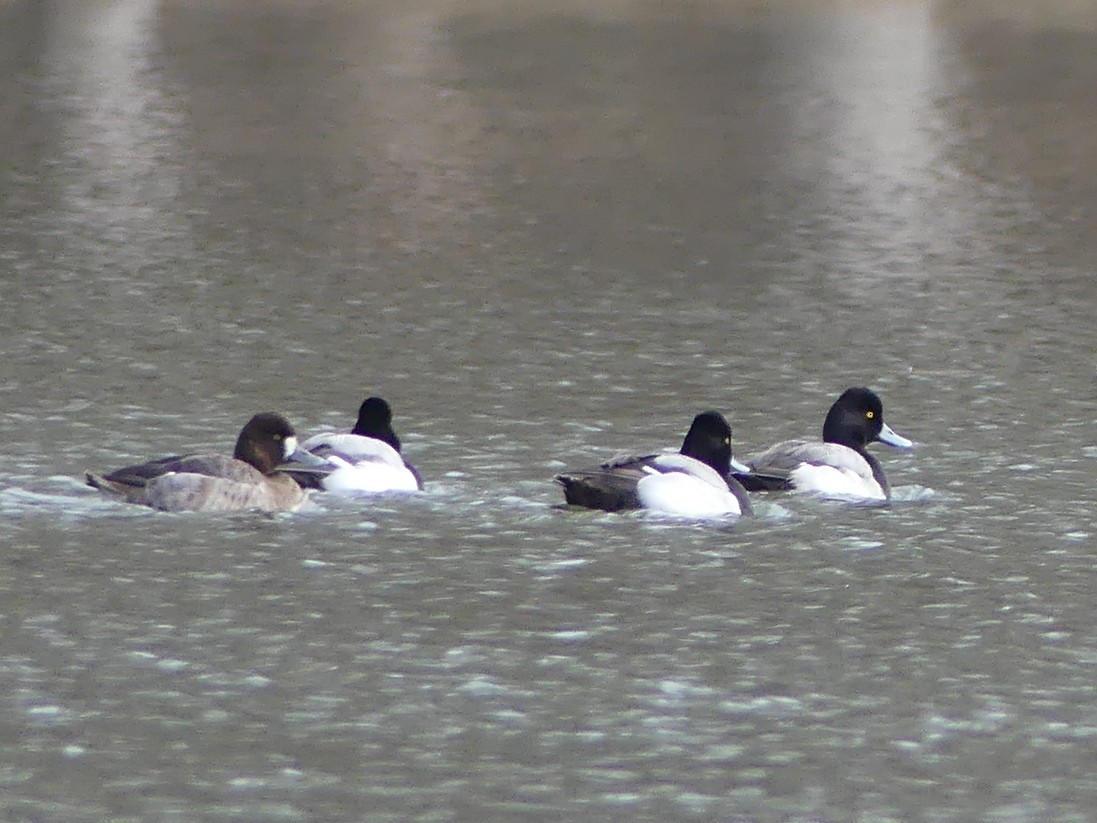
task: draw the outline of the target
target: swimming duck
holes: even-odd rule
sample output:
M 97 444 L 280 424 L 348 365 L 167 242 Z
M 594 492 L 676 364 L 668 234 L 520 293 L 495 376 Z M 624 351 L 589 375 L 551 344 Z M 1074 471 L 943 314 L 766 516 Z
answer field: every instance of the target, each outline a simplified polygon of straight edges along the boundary
M 741 470 L 747 468 L 732 459 L 731 429 L 725 418 L 716 411 L 707 411 L 695 417 L 678 454 L 665 453 L 617 458 L 592 469 L 559 474 L 554 480 L 563 487 L 567 503 L 588 508 L 612 511 L 646 508 L 667 513 L 691 516 L 748 515 L 753 513 L 745 490 L 729 473 L 732 467 Z
M 371 494 L 392 491 L 418 491 L 423 489 L 422 477 L 401 455 L 401 443 L 391 425 L 392 413 L 389 404 L 380 397 L 369 397 L 361 404 L 356 424 L 350 432 L 332 432 L 315 435 L 304 441 L 301 448 L 331 465 L 329 469 L 303 469 L 298 471 L 292 462 L 279 470 L 291 474 L 304 488 L 314 488 L 349 495 Z
M 177 455 L 119 469 L 104 475 L 86 472 L 86 484 L 132 502 L 167 511 L 233 511 L 254 509 L 267 512 L 293 510 L 304 502 L 307 493 L 290 477 L 276 472 L 276 467 L 289 458 L 312 460 L 310 456 L 300 454 L 294 429 L 283 416 L 273 413 L 260 413 L 251 418 L 239 434 L 232 457 L 216 454 Z
M 899 449 L 913 448 L 912 441 L 896 433 L 884 422 L 882 403 L 877 395 L 868 388 L 856 387 L 845 390 L 831 407 L 824 423 L 822 441 L 790 440 L 776 444 L 750 460 L 750 472 L 734 475 L 751 491 L 793 489 L 832 498 L 863 500 L 885 500 L 890 498 L 891 489 L 882 465 L 864 448 L 870 443 L 878 441 Z

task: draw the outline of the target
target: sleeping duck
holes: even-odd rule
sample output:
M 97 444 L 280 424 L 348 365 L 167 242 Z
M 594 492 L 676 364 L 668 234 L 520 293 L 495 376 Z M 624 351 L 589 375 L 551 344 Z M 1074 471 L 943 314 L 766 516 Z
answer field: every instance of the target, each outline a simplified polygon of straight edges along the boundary
M 402 457 L 400 441 L 392 427 L 392 412 L 388 403 L 380 397 L 369 397 L 361 404 L 355 426 L 350 432 L 328 432 L 315 435 L 302 442 L 302 449 L 327 462 L 327 467 L 298 467 L 291 464 L 281 470 L 292 475 L 304 488 L 314 488 L 347 495 L 365 495 L 393 491 L 419 491 L 423 489 L 422 479 L 418 471 Z

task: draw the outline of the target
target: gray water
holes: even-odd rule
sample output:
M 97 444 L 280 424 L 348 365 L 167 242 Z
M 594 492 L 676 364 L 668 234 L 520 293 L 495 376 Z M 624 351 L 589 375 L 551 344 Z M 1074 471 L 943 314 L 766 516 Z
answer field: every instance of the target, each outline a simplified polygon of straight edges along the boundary
M 0 2 L 0 428 L 8 461 L 0 485 L 0 816 L 4 821 L 800 821 L 1092 821 L 1097 803 L 1094 355 L 1097 350 L 1097 12 L 1085 3 L 782 3 L 200 2 L 11 2 Z M 552 474 L 627 450 L 678 446 L 693 413 L 715 407 L 730 416 L 739 456 L 789 436 L 814 436 L 838 391 L 865 383 L 883 395 L 888 423 L 919 444 L 912 453 L 878 450 L 896 491 L 890 507 L 850 508 L 790 496 L 761 498 L 756 519 L 733 523 L 566 511 Z M 82 472 L 186 450 L 227 450 L 252 412 L 281 410 L 304 432 L 348 424 L 366 394 L 383 394 L 428 492 L 362 502 L 324 499 L 297 515 L 166 515 L 109 501 L 82 485 Z

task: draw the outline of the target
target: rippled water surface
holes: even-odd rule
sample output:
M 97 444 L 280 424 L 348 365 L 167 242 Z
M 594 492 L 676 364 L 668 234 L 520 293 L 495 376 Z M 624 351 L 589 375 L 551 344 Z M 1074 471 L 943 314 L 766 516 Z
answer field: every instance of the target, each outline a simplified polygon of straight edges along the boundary
M 8 460 L 0 490 L 0 819 L 16 821 L 292 820 L 987 821 L 1088 821 L 1097 807 L 1094 568 L 1097 257 L 1097 15 L 1083 3 L 716 3 L 287 3 L 289 2 L 0 2 L 0 426 Z M 770 495 L 752 520 L 697 522 L 566 510 L 552 474 L 627 450 L 678 445 L 693 413 L 715 407 L 731 418 L 740 456 L 785 437 L 814 435 L 839 390 L 864 383 L 879 390 L 890 425 L 919 443 L 912 453 L 878 450 L 896 491 L 890 507 L 856 508 Z M 348 424 L 366 394 L 384 395 L 428 492 L 361 502 L 324 499 L 297 515 L 168 515 L 110 502 L 82 485 L 82 472 L 189 449 L 227 450 L 252 412 L 282 410 L 303 432 Z

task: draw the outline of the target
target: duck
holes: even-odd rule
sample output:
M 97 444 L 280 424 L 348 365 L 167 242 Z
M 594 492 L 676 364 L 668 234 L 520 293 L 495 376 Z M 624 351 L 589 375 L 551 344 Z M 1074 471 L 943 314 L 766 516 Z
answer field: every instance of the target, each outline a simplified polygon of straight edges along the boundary
M 858 501 L 882 501 L 890 499 L 891 489 L 886 473 L 877 459 L 865 449 L 870 443 L 880 442 L 898 449 L 913 449 L 914 443 L 885 424 L 882 402 L 876 393 L 865 387 L 852 387 L 845 390 L 831 406 L 824 423 L 822 441 L 801 439 L 779 442 L 749 460 L 749 472 L 734 475 L 749 491 L 794 490 L 828 498 Z
M 746 490 L 730 474 L 732 467 L 739 471 L 747 467 L 732 458 L 731 428 L 724 416 L 717 411 L 706 411 L 695 416 L 678 453 L 664 453 L 618 457 L 595 468 L 558 474 L 553 480 L 563 488 L 566 502 L 571 505 L 612 512 L 639 509 L 647 509 L 663 513 L 694 517 L 751 515 L 753 511 Z
M 296 431 L 285 417 L 272 411 L 253 415 L 240 432 L 231 457 L 221 454 L 194 454 L 169 456 L 118 469 L 105 474 L 85 472 L 87 485 L 126 501 L 169 512 L 190 511 L 212 512 L 254 510 L 265 512 L 293 511 L 306 501 L 307 493 L 291 476 L 278 473 L 277 467 L 289 458 L 310 461 L 315 459 L 299 450 Z
M 370 396 L 361 403 L 355 425 L 349 432 L 326 432 L 309 437 L 301 445 L 302 449 L 328 464 L 297 467 L 292 461 L 279 470 L 291 475 L 303 487 L 352 496 L 392 492 L 414 492 L 423 490 L 424 485 L 419 471 L 402 457 L 400 440 L 392 427 L 392 409 L 381 397 Z

